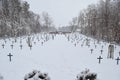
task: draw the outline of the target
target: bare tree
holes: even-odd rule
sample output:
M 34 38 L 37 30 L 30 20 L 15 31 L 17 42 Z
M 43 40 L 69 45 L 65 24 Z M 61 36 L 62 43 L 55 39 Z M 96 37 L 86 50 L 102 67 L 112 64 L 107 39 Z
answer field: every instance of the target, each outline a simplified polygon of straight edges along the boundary
M 47 12 L 43 12 L 42 15 L 43 22 L 42 20 L 43 24 L 43 26 L 46 30 L 47 32 L 48 30 L 48 28 L 53 26 L 53 21 L 49 14 Z
M 70 23 L 69 23 L 72 30 L 70 31 L 75 32 L 78 26 L 78 20 L 77 19 L 79 18 L 75 17 L 74 17 Z

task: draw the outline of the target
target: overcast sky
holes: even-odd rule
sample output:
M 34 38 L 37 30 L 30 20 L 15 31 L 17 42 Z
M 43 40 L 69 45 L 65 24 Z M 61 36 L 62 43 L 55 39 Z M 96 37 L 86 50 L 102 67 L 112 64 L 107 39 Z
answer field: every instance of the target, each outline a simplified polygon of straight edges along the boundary
M 63 25 L 67 25 L 71 19 L 79 14 L 80 10 L 84 9 L 85 8 L 90 4 L 98 2 L 98 0 L 26 0 L 30 5 L 30 10 L 31 10 L 36 13 L 39 14 L 40 14 L 44 11 L 49 13 L 49 15 L 53 18 L 54 22 L 54 24 L 58 27 Z

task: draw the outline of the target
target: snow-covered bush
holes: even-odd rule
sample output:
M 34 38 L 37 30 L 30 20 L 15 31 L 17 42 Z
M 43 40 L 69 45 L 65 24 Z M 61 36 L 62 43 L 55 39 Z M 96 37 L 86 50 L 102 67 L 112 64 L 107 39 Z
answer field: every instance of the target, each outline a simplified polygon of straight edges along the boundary
M 90 72 L 89 68 L 88 70 L 87 68 L 86 70 L 81 72 L 81 73 L 77 75 L 77 80 L 96 80 L 97 78 L 97 74 L 95 73 Z
M 24 80 L 50 80 L 50 78 L 47 73 L 41 73 L 40 71 L 34 70 L 33 71 L 25 75 Z

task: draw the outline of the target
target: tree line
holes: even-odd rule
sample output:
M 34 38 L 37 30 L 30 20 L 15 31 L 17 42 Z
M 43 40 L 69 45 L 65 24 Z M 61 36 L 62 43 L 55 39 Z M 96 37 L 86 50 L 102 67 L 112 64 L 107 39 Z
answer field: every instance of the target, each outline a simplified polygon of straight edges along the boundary
M 44 26 L 44 28 L 53 27 L 53 21 L 49 14 L 47 12 L 43 12 L 41 16 L 29 10 L 30 6 L 28 2 L 20 0 L 1 0 L 1 4 L 2 4 L 0 11 L 0 37 L 13 37 L 20 36 L 28 34 L 41 32 L 43 28 Z
M 106 41 L 109 42 L 115 42 L 120 44 L 120 0 L 100 0 L 97 4 L 93 4 L 89 5 L 86 9 L 82 10 L 77 17 L 74 17 L 70 23 L 70 24 L 69 28 L 70 27 L 72 28 L 72 32 L 76 31 L 79 27 L 81 33 L 86 35 L 89 36 L 93 37 L 99 40 L 101 39 Z

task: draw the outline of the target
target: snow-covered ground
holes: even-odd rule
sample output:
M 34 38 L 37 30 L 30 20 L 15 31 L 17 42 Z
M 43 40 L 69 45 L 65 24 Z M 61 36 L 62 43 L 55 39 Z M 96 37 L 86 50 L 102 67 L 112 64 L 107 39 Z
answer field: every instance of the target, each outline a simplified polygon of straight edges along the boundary
M 32 47 L 31 51 L 26 42 L 27 37 L 22 37 L 22 43 L 20 43 L 20 38 L 18 38 L 16 43 L 13 42 L 13 40 L 15 39 L 6 39 L 6 44 L 4 40 L 0 40 L 0 45 L 5 44 L 5 45 L 4 49 L 3 46 L 0 46 L 0 73 L 4 78 L 4 80 L 24 80 L 24 77 L 25 75 L 33 70 L 38 70 L 44 73 L 46 71 L 51 79 L 52 80 L 75 80 L 77 75 L 78 74 L 86 68 L 90 69 L 91 72 L 93 72 L 97 73 L 98 77 L 97 75 L 98 80 L 120 80 L 120 65 L 116 65 L 117 63 L 116 58 L 119 57 L 120 46 L 116 46 L 115 50 L 115 54 L 114 59 L 107 59 L 108 47 L 109 44 L 102 42 L 101 41 L 98 45 L 96 42 L 96 49 L 94 44 L 95 40 L 91 39 L 90 43 L 90 47 L 86 46 L 85 45 L 86 45 L 84 40 L 86 39 L 85 36 L 76 34 L 76 36 L 71 34 L 69 35 L 69 39 L 67 34 L 66 36 L 63 35 L 55 35 L 57 36 L 53 40 L 51 35 L 47 34 L 46 36 L 50 36 L 49 38 L 39 34 L 34 36 L 39 36 L 39 41 L 37 37 L 34 38 L 34 41 L 32 41 Z M 12 60 L 10 63 L 9 58 L 7 55 L 10 53 L 14 56 L 12 56 Z M 100 56 L 102 56 L 103 60 L 102 58 L 100 65 L 98 62 L 100 60 L 96 59 Z M 11 49 L 11 46 L 9 46 L 13 43 L 13 49 Z M 24 45 L 23 46 L 22 49 L 20 48 L 20 44 Z M 42 39 L 46 39 L 48 38 L 48 40 L 47 42 Z M 101 54 L 100 50 L 104 50 L 103 51 L 103 54 Z M 93 49 L 93 53 L 91 55 L 91 49 Z M 68 37 L 69 40 L 67 40 Z M 76 40 L 74 39 L 75 37 L 76 39 Z M 83 46 L 83 47 L 81 46 L 82 44 Z M 44 43 L 43 45 L 41 44 Z M 103 45 L 103 49 L 102 48 Z

